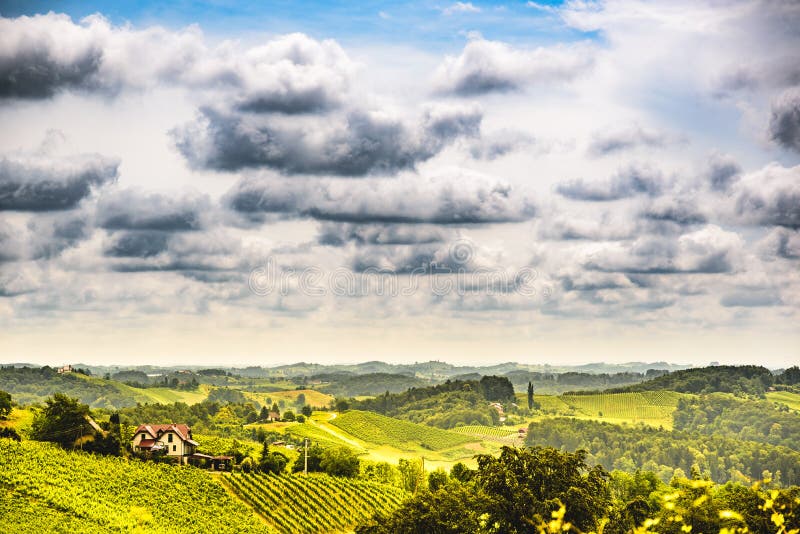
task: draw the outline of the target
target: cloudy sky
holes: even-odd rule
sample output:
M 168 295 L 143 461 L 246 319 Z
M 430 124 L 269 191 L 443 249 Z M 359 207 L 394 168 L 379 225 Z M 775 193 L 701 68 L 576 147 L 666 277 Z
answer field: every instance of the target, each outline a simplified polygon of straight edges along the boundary
M 599 361 L 748 362 L 780 367 L 800 362 L 800 4 L 794 1 L 643 2 L 635 0 L 544 2 L 308 2 L 232 2 L 137 2 L 135 9 L 90 2 L 0 1 L 0 361 L 176 364 L 274 364 L 300 360 L 322 362 L 447 360 L 456 363 L 527 362 L 560 364 Z

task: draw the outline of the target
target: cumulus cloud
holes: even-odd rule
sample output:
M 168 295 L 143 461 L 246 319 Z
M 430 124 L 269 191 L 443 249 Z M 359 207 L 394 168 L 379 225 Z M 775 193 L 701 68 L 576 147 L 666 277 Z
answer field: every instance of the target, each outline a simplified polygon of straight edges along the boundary
M 317 238 L 318 243 L 331 246 L 342 246 L 352 242 L 358 245 L 397 245 L 424 244 L 442 242 L 448 239 L 451 234 L 448 230 L 437 226 L 421 224 L 417 225 L 401 224 L 361 224 L 325 222 L 321 224 Z
M 449 16 L 458 13 L 480 13 L 481 9 L 470 2 L 456 2 L 442 9 L 442 13 L 447 16 Z
M 764 168 L 743 178 L 738 184 L 735 206 L 736 214 L 743 223 L 768 226 L 781 226 L 794 229 L 800 229 L 800 166 L 787 168 L 777 164 L 770 164 Z
M 94 154 L 64 158 L 55 158 L 44 156 L 4 157 L 0 160 L 0 211 L 26 211 L 39 212 L 63 210 L 75 208 L 81 201 L 89 196 L 95 188 L 117 180 L 119 163 L 117 159 Z
M 626 128 L 599 132 L 595 133 L 587 151 L 594 156 L 603 156 L 614 153 L 641 147 L 660 148 L 674 141 L 673 136 L 665 132 L 652 129 L 645 129 L 638 125 L 634 125 Z
M 638 166 L 631 166 L 620 170 L 609 179 L 594 181 L 579 179 L 563 182 L 556 187 L 556 191 L 563 196 L 572 200 L 589 201 L 610 201 L 640 195 L 647 195 L 653 197 L 660 195 L 666 186 L 665 181 L 661 173 L 648 167 Z
M 779 227 L 773 229 L 764 237 L 758 242 L 757 247 L 760 253 L 761 257 L 769 261 L 778 258 L 789 259 L 793 260 L 800 259 L 800 231 Z
M 681 226 L 703 224 L 707 222 L 707 216 L 703 213 L 692 199 L 681 197 L 665 197 L 654 200 L 642 210 L 640 216 L 647 220 L 656 222 L 671 223 Z
M 229 41 L 211 49 L 197 26 L 175 31 L 156 26 L 136 30 L 128 26 L 113 27 L 102 15 L 92 15 L 76 23 L 64 14 L 49 13 L 30 17 L 0 18 L 0 98 L 38 99 L 51 97 L 61 90 L 89 91 L 113 95 L 126 88 L 143 89 L 159 84 L 205 89 L 222 89 L 243 110 L 260 113 L 269 112 L 293 114 L 331 109 L 340 105 L 348 92 L 355 65 L 336 42 L 331 40 L 317 41 L 299 33 L 278 36 L 263 44 L 244 50 Z
M 223 230 L 217 230 L 188 233 L 176 233 L 145 231 L 131 231 L 115 235 L 104 251 L 105 255 L 111 259 L 111 269 L 120 272 L 174 271 L 194 277 L 198 273 L 228 272 L 233 274 L 243 271 L 248 258 L 242 251 L 240 241 Z M 211 281 L 217 280 L 212 276 Z
M 715 274 L 733 272 L 741 260 L 743 243 L 738 234 L 726 231 L 714 225 L 709 225 L 699 230 L 676 237 L 643 236 L 632 242 L 622 243 L 609 243 L 590 253 L 584 262 L 585 269 L 603 272 L 618 272 L 634 274 Z
M 97 208 L 97 225 L 108 230 L 142 230 L 172 232 L 189 231 L 197 230 L 203 227 L 205 218 L 209 215 L 211 209 L 210 200 L 204 195 L 193 193 L 185 193 L 181 196 L 170 196 L 158 193 L 149 193 L 134 189 L 124 189 L 107 193 L 99 198 Z
M 474 172 L 456 168 L 435 176 L 406 177 L 394 180 L 380 179 L 361 180 L 356 182 L 345 180 L 310 181 L 269 179 L 254 177 L 240 181 L 226 196 L 226 204 L 243 215 L 256 218 L 265 214 L 279 213 L 310 217 L 319 220 L 351 223 L 412 224 L 440 224 L 444 225 L 519 222 L 532 218 L 535 213 L 534 203 L 527 195 L 501 180 Z
M 404 169 L 413 169 L 415 165 L 432 157 L 458 137 L 476 135 L 479 131 L 482 114 L 476 107 L 437 107 L 429 110 L 416 127 L 410 127 L 398 118 L 383 113 L 354 110 L 341 116 L 310 120 L 315 122 L 279 121 L 251 115 L 230 113 L 205 107 L 197 120 L 172 132 L 177 146 L 193 167 L 229 171 L 258 167 L 270 168 L 286 174 L 322 174 L 346 176 L 362 176 L 370 174 L 393 174 Z
M 794 89 L 784 93 L 773 103 L 769 129 L 769 133 L 772 139 L 785 148 L 800 152 L 800 89 Z
M 518 91 L 534 85 L 567 82 L 592 68 L 594 55 L 590 46 L 585 44 L 519 49 L 502 42 L 479 39 L 474 39 L 467 43 L 461 54 L 456 57 L 447 57 L 437 70 L 435 75 L 438 92 L 463 96 L 472 96 L 495 92 Z
M 30 219 L 25 225 L 13 224 L 8 222 L 0 221 L 0 263 L 9 262 L 37 260 L 54 258 L 58 256 L 65 250 L 76 246 L 91 236 L 93 229 L 87 213 L 80 211 L 76 211 L 58 215 L 43 215 Z

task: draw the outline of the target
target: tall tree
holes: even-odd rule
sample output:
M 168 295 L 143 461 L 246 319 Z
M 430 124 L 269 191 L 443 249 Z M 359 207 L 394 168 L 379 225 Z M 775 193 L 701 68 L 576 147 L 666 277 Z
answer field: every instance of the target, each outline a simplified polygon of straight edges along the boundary
M 531 381 L 528 382 L 527 393 L 527 397 L 528 407 L 529 409 L 533 409 L 534 405 L 534 387 Z

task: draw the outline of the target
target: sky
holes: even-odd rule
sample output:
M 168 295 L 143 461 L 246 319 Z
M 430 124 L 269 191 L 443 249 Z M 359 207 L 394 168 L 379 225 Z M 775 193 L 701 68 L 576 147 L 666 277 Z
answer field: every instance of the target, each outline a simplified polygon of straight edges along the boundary
M 359 2 L 237 2 L 220 0 L 171 2 L 0 1 L 0 362 L 181 365 L 273 365 L 298 361 L 330 363 L 378 360 L 402 363 L 435 359 L 461 364 L 662 361 L 687 364 L 752 363 L 778 368 L 800 363 L 800 3 L 788 1 Z

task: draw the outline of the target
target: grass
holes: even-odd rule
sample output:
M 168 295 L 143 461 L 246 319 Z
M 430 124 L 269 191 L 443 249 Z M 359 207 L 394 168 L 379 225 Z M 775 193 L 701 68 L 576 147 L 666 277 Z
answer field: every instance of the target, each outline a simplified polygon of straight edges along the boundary
M 137 391 L 150 398 L 152 403 L 169 404 L 177 402 L 182 402 L 191 405 L 200 403 L 208 397 L 208 390 L 205 388 L 199 388 L 198 391 L 192 391 L 176 390 L 168 388 L 147 388 L 139 389 L 133 388 Z
M 778 391 L 774 392 L 770 392 L 766 393 L 766 397 L 769 401 L 781 403 L 787 405 L 791 409 L 798 411 L 800 411 L 800 394 L 786 391 Z
M 0 428 L 5 427 L 11 427 L 21 433 L 26 429 L 30 427 L 33 420 L 34 415 L 32 410 L 24 408 L 20 408 L 14 407 L 6 420 L 0 420 Z

